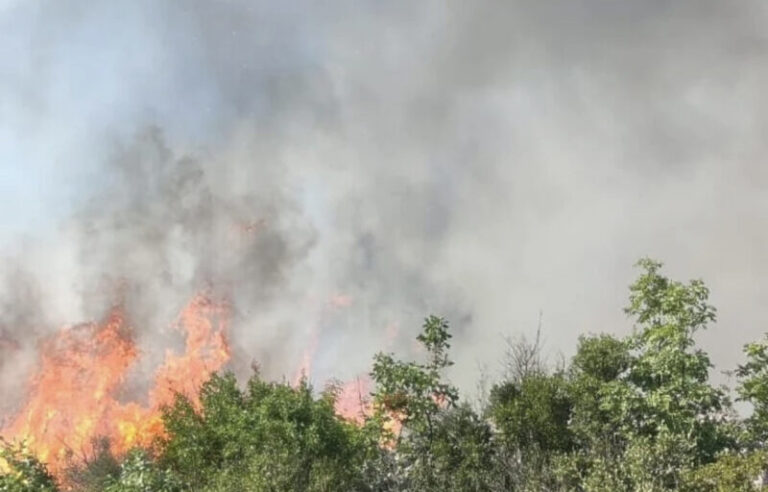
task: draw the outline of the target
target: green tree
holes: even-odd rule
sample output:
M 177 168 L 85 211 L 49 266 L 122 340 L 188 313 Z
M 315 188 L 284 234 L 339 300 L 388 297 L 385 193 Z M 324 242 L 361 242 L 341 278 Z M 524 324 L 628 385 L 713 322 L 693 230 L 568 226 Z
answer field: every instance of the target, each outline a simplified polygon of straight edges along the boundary
M 444 410 L 438 415 L 431 450 L 435 482 L 435 490 L 490 491 L 496 450 L 490 425 L 466 404 L 461 404 L 453 408 Z
M 427 318 L 417 339 L 425 349 L 422 359 L 406 362 L 383 352 L 375 355 L 371 374 L 375 384 L 371 401 L 373 412 L 362 425 L 349 422 L 335 415 L 335 391 L 331 388 L 318 394 L 304 381 L 297 387 L 265 381 L 256 373 L 242 385 L 229 373 L 215 375 L 201 388 L 199 405 L 180 395 L 163 413 L 166 433 L 150 450 L 133 450 L 117 462 L 106 441 L 96 443 L 94 456 L 65 470 L 58 486 L 52 474 L 22 446 L 0 446 L 0 492 L 76 490 L 81 492 L 282 491 L 507 491 L 655 492 L 659 491 L 712 492 L 760 490 L 755 480 L 765 473 L 768 457 L 764 448 L 768 433 L 768 338 L 745 346 L 746 362 L 737 369 L 739 397 L 755 407 L 745 426 L 735 415 L 724 390 L 709 383 L 710 359 L 695 343 L 695 334 L 715 321 L 715 309 L 708 302 L 709 292 L 702 281 L 678 282 L 661 275 L 661 263 L 646 259 L 639 261 L 640 274 L 631 286 L 627 314 L 634 319 L 635 331 L 625 338 L 603 335 L 582 336 L 569 365 L 550 369 L 541 356 L 540 333 L 532 344 L 524 339 L 509 342 L 504 375 L 478 410 L 459 402 L 458 390 L 446 381 L 451 337 L 447 321 L 434 315 Z
M 455 409 L 458 398 L 457 390 L 443 380 L 443 371 L 452 364 L 448 356 L 450 335 L 447 320 L 431 315 L 425 320 L 422 333 L 416 338 L 426 349 L 426 362 L 407 362 L 398 360 L 391 354 L 380 353 L 375 356 L 371 376 L 377 386 L 373 395 L 374 421 L 379 421 L 384 429 L 389 428 L 393 422 L 402 425 L 402 433 L 394 436 L 395 452 L 400 466 L 398 488 L 410 490 L 436 490 L 444 487 L 446 477 L 453 477 L 465 483 L 480 483 L 477 474 L 479 464 L 487 462 L 490 434 L 469 408 Z M 460 438 L 468 439 L 460 446 L 456 446 Z M 461 425 L 465 426 L 464 433 L 458 432 Z
M 226 374 L 214 377 L 201 389 L 201 411 L 196 411 L 188 400 L 180 397 L 175 405 L 166 411 L 164 419 L 168 436 L 162 447 L 161 463 L 178 473 L 185 484 L 194 486 L 195 490 L 225 491 L 258 490 L 294 490 L 311 491 L 354 490 L 363 488 L 362 477 L 364 462 L 377 447 L 377 438 L 368 436 L 366 427 L 361 428 L 338 417 L 334 411 L 334 395 L 328 392 L 315 399 L 310 388 L 304 381 L 298 388 L 264 381 L 256 374 L 249 380 L 245 392 L 239 389 L 233 375 Z
M 95 438 L 92 442 L 93 454 L 81 460 L 73 457 L 64 471 L 64 481 L 69 488 L 82 492 L 102 492 L 106 483 L 120 474 L 120 464 L 111 451 L 109 438 Z
M 459 395 L 456 389 L 443 381 L 443 371 L 452 364 L 448 357 L 450 335 L 447 320 L 431 315 L 425 320 L 422 333 L 416 338 L 426 349 L 428 359 L 427 363 L 407 362 L 396 360 L 392 354 L 379 353 L 375 356 L 371 376 L 376 384 L 376 390 L 373 396 L 373 405 L 384 419 L 397 419 L 407 432 L 424 436 L 429 442 L 434 435 L 434 421 L 437 414 L 444 408 L 455 405 Z
M 623 418 L 626 406 L 636 398 L 636 392 L 626 378 L 633 361 L 627 341 L 608 335 L 581 336 L 576 353 L 572 359 L 569 371 L 570 394 L 572 402 L 569 429 L 573 436 L 574 453 L 560 461 L 561 471 L 569 490 L 580 484 L 586 490 L 598 490 L 604 486 L 616 490 L 630 490 L 630 484 L 624 470 L 625 460 L 624 454 L 631 436 L 627 435 Z
M 35 458 L 23 444 L 15 445 L 0 441 L 0 487 L 0 492 L 57 492 L 58 490 L 55 480 L 45 465 Z
M 719 457 L 716 461 L 690 471 L 683 478 L 683 482 L 680 489 L 685 492 L 724 492 L 741 491 L 746 492 L 763 490 L 763 486 L 759 481 L 764 475 L 768 461 L 768 456 L 764 451 L 741 454 L 729 453 Z
M 568 383 L 563 374 L 548 375 L 544 374 L 535 374 L 524 377 L 520 382 L 505 382 L 495 386 L 491 391 L 490 402 L 490 414 L 502 438 L 509 446 L 522 451 L 533 449 L 547 453 L 568 451 L 571 447 L 572 438 L 569 426 L 572 404 Z
M 554 477 L 551 473 L 553 460 L 572 449 L 573 436 L 569 426 L 572 404 L 568 381 L 562 373 L 548 374 L 539 371 L 529 373 L 516 381 L 506 381 L 492 387 L 488 412 L 495 426 L 499 448 L 497 462 L 498 474 L 502 481 L 501 488 L 505 490 L 550 490 L 554 483 Z
M 171 470 L 159 468 L 145 450 L 133 450 L 123 459 L 119 473 L 116 477 L 109 477 L 101 490 L 105 492 L 180 492 L 184 489 L 179 479 Z
M 635 319 L 635 332 L 623 341 L 606 335 L 582 338 L 570 369 L 573 410 L 569 426 L 575 436 L 576 450 L 565 461 L 564 474 L 585 490 L 599 490 L 608 483 L 612 490 L 667 490 L 680 488 L 683 475 L 698 467 L 714 461 L 719 453 L 735 444 L 730 403 L 722 389 L 713 387 L 709 382 L 710 361 L 707 355 L 695 346 L 694 334 L 715 320 L 715 309 L 708 302 L 709 291 L 700 279 L 684 283 L 671 280 L 660 273 L 662 264 L 647 258 L 637 263 L 641 270 L 639 277 L 630 287 L 630 298 L 626 313 Z
M 736 372 L 739 379 L 737 390 L 740 400 L 748 402 L 753 406 L 753 412 L 746 422 L 752 444 L 762 447 L 768 438 L 768 334 L 762 340 L 748 344 L 744 349 L 747 361 L 739 366 Z
M 576 353 L 572 359 L 571 366 L 577 378 L 586 378 L 603 383 L 615 381 L 625 374 L 633 361 L 629 351 L 627 342 L 606 334 L 602 334 L 594 336 L 580 336 Z
M 710 463 L 719 451 L 728 444 L 728 436 L 722 434 L 719 424 L 730 409 L 730 404 L 723 390 L 710 385 L 708 380 L 711 363 L 706 353 L 695 347 L 694 334 L 716 320 L 716 309 L 708 303 L 709 290 L 701 280 L 693 280 L 686 284 L 671 280 L 659 273 L 662 264 L 646 258 L 638 263 L 643 272 L 630 289 L 630 303 L 625 311 L 637 321 L 637 331 L 629 340 L 635 358 L 628 375 L 628 380 L 636 386 L 639 398 L 635 398 L 627 416 L 633 432 L 641 436 L 680 435 L 691 445 L 690 458 L 694 464 Z
M 621 423 L 622 409 L 625 402 L 633 396 L 633 390 L 626 379 L 627 373 L 633 362 L 627 341 L 603 334 L 595 336 L 584 336 L 580 337 L 576 353 L 572 359 L 569 372 L 573 407 L 569 425 L 580 447 L 587 448 L 607 444 L 611 445 L 605 451 L 623 446 L 624 442 L 621 438 Z

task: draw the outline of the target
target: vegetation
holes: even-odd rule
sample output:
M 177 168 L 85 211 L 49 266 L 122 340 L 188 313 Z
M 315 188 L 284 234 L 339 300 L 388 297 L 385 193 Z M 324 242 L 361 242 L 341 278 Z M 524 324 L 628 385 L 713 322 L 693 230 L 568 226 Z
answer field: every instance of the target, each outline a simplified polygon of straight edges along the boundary
M 304 382 L 297 387 L 265 381 L 256 372 L 242 387 L 231 374 L 215 375 L 202 389 L 200 409 L 181 396 L 164 414 L 167 435 L 150 450 L 136 449 L 118 460 L 110 455 L 106 446 L 93 462 L 71 467 L 65 482 L 57 485 L 47 469 L 21 447 L 5 445 L 1 455 L 0 491 L 104 490 L 110 492 L 166 491 L 545 491 L 757 491 L 768 464 L 765 445 L 768 434 L 768 338 L 745 346 L 745 363 L 736 370 L 738 398 L 752 405 L 754 412 L 744 420 L 735 413 L 726 389 L 713 386 L 709 380 L 711 361 L 695 344 L 694 335 L 715 321 L 716 311 L 708 302 L 709 291 L 701 280 L 682 283 L 663 276 L 659 263 L 645 258 L 638 263 L 640 275 L 631 286 L 627 313 L 635 322 L 635 331 L 624 339 L 605 334 L 582 336 L 571 361 L 553 369 L 543 362 L 539 342 L 513 341 L 507 356 L 507 373 L 492 388 L 480 410 L 460 401 L 458 390 L 447 382 L 443 371 L 450 366 L 450 332 L 446 319 L 429 316 L 418 339 L 424 350 L 422 361 L 402 361 L 393 354 L 376 354 L 371 373 L 374 384 L 369 415 L 362 425 L 335 415 L 333 389 L 317 394 Z

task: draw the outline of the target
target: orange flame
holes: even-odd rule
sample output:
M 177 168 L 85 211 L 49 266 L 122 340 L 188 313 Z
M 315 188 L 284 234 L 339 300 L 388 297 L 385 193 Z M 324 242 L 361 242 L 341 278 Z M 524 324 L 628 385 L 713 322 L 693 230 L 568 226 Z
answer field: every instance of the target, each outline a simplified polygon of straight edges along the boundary
M 205 381 L 229 361 L 231 354 L 226 336 L 229 310 L 227 304 L 215 302 L 201 294 L 194 297 L 181 312 L 175 327 L 186 334 L 185 352 L 181 355 L 167 350 L 163 364 L 155 370 L 153 385 L 145 397 L 125 402 L 118 397 L 130 370 L 141 356 L 121 308 L 115 308 L 102 323 L 90 323 L 64 328 L 43 342 L 40 348 L 40 363 L 29 384 L 29 392 L 24 405 L 5 427 L 0 427 L 0 437 L 9 441 L 21 441 L 59 477 L 70 460 L 82 460 L 93 456 L 98 438 L 107 438 L 112 452 L 118 457 L 134 447 L 150 447 L 157 437 L 163 436 L 162 407 L 172 403 L 177 393 L 186 396 L 197 409 L 200 405 L 199 391 Z M 370 399 L 372 380 L 366 375 L 341 385 L 336 398 L 335 411 L 341 417 L 361 426 L 374 410 Z M 320 339 L 319 327 L 315 327 L 310 334 L 295 381 L 308 376 Z M 343 309 L 351 306 L 352 298 L 346 295 L 334 295 L 322 311 Z M 400 433 L 402 416 L 392 414 L 385 425 L 396 437 Z M 397 335 L 397 326 L 387 326 L 387 346 Z
M 57 474 L 68 460 L 87 457 L 93 454 L 95 439 L 103 437 L 109 439 L 111 450 L 118 455 L 135 446 L 148 446 L 163 433 L 161 406 L 172 403 L 176 393 L 184 394 L 197 404 L 198 391 L 203 383 L 230 359 L 230 351 L 224 334 L 226 327 L 226 307 L 198 294 L 183 310 L 178 324 L 186 333 L 186 352 L 182 355 L 166 352 L 165 362 L 156 372 L 155 383 L 148 396 L 148 404 L 118 401 L 117 395 L 128 372 L 140 355 L 120 309 L 115 309 L 103 323 L 91 323 L 63 329 L 43 343 L 39 368 L 31 381 L 29 394 L 24 406 L 0 434 L 7 440 L 24 440 L 32 451 Z
M 293 386 L 298 387 L 302 380 L 310 378 L 313 358 L 319 343 L 319 334 L 318 329 L 315 327 L 311 330 L 309 342 L 302 355 L 302 359 L 293 379 Z
M 367 419 L 374 415 L 375 408 L 369 394 L 374 383 L 369 376 L 365 375 L 341 385 L 336 395 L 335 408 L 336 414 L 348 421 L 362 426 Z M 405 415 L 390 411 L 385 413 L 384 429 L 391 434 L 391 438 L 382 442 L 383 446 L 391 449 L 395 444 L 401 433 Z
M 336 414 L 347 420 L 358 424 L 362 424 L 366 418 L 372 415 L 372 409 L 369 396 L 372 382 L 369 376 L 362 376 L 354 380 L 345 383 L 341 385 L 336 396 L 335 407 Z
M 295 388 L 305 379 L 309 379 L 311 372 L 313 359 L 319 345 L 320 339 L 320 328 L 316 325 L 311 328 L 308 342 L 302 354 L 301 361 L 294 375 L 292 383 Z M 344 294 L 334 294 L 325 304 L 322 311 L 321 316 L 326 314 L 332 311 L 336 311 L 347 308 L 352 305 L 352 297 Z

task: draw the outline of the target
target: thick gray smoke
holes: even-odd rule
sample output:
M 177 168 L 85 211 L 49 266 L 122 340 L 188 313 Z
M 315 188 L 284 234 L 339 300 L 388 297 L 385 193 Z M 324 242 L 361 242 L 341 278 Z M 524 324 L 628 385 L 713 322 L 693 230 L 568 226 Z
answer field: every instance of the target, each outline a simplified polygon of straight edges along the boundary
M 600 0 L 438 2 L 96 1 L 0 2 L 0 153 L 5 201 L 0 316 L 2 393 L 16 393 L 38 338 L 61 325 L 101 317 L 116 301 L 127 304 L 143 347 L 156 349 L 175 313 L 201 288 L 232 300 L 234 311 L 232 340 L 242 365 L 256 359 L 271 377 L 290 376 L 313 334 L 320 333 L 312 379 L 348 377 L 366 369 L 371 355 L 384 346 L 406 350 L 424 315 L 432 312 L 449 316 L 455 329 L 456 381 L 469 389 L 481 364 L 495 371 L 503 334 L 532 333 L 542 310 L 544 339 L 552 352 L 570 353 L 579 333 L 603 331 L 625 333 L 632 327 L 622 313 L 635 259 L 646 254 L 665 261 L 675 277 L 703 277 L 711 287 L 721 320 L 702 339 L 720 367 L 731 368 L 740 360 L 740 346 L 765 331 L 768 224 L 768 168 L 763 164 L 768 126 L 768 8 L 761 0 L 616 2 Z M 338 294 L 353 300 L 347 308 L 328 307 Z M 401 330 L 393 342 L 391 325 Z

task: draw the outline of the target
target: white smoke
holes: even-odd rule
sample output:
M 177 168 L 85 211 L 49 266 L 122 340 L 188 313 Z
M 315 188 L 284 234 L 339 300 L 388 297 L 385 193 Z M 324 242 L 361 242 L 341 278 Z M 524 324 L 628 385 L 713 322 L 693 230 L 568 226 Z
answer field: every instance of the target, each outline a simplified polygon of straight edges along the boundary
M 321 331 L 315 378 L 366 371 L 371 354 L 385 345 L 387 325 L 400 325 L 402 340 L 393 347 L 406 349 L 424 314 L 448 315 L 455 327 L 456 381 L 470 388 L 479 362 L 491 364 L 501 355 L 502 334 L 534 331 L 540 309 L 548 348 L 570 353 L 580 332 L 626 332 L 630 326 L 621 312 L 635 259 L 646 254 L 666 261 L 673 276 L 705 278 L 722 321 L 702 339 L 723 369 L 738 363 L 741 345 L 764 331 L 768 193 L 768 172 L 764 166 L 766 117 L 766 7 L 760 1 L 644 2 L 567 1 L 453 2 L 291 2 L 76 2 L 7 3 L 0 8 L 0 144 L 8 225 L 0 295 L 0 332 L 26 347 L 1 362 L 3 392 L 14 392 L 38 337 L 64 324 L 100 317 L 118 297 L 128 305 L 144 347 L 155 345 L 172 316 L 195 291 L 208 287 L 234 301 L 233 341 L 240 358 L 259 360 L 271 376 L 290 374 L 313 331 Z M 337 293 L 351 296 L 351 307 L 331 312 L 323 306 Z

